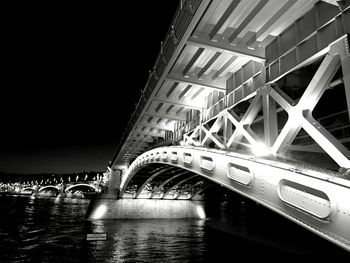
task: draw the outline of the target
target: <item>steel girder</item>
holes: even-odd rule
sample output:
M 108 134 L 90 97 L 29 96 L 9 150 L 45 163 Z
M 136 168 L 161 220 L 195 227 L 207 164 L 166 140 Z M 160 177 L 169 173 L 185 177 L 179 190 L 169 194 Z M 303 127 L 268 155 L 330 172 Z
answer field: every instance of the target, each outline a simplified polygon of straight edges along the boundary
M 350 251 L 350 231 L 348 227 L 350 223 L 350 181 L 337 177 L 339 174 L 319 169 L 315 170 L 301 165 L 297 166 L 281 162 L 250 158 L 245 155 L 218 150 L 195 147 L 164 147 L 151 150 L 139 156 L 130 166 L 123 176 L 121 187 L 121 192 L 123 193 L 134 175 L 142 168 L 152 163 L 166 164 L 193 172 L 259 203 L 326 239 Z
M 252 148 L 261 143 L 259 138 L 250 127 L 262 107 L 263 108 L 264 136 L 263 141 L 271 154 L 275 156 L 283 155 L 288 149 L 302 127 L 312 139 L 341 167 L 350 168 L 350 162 L 348 158 L 350 153 L 330 132 L 312 117 L 312 112 L 319 101 L 325 90 L 329 88 L 329 84 L 341 65 L 345 76 L 344 81 L 347 94 L 350 94 L 348 90 L 348 86 L 345 82 L 348 77 L 347 67 L 348 53 L 342 50 L 347 49 L 331 46 L 329 53 L 324 58 L 317 71 L 299 101 L 294 105 L 292 100 L 288 96 L 273 88 L 269 83 L 258 89 L 247 110 L 241 118 L 234 113 L 230 108 L 225 108 L 213 118 L 199 125 L 192 131 L 184 135 L 184 141 L 186 145 L 203 146 L 208 146 L 211 141 L 220 149 L 225 149 L 236 150 L 244 137 L 249 142 L 248 146 Z M 277 131 L 276 103 L 288 113 L 288 119 L 284 126 L 278 135 Z M 223 132 L 223 138 L 217 135 L 221 129 Z

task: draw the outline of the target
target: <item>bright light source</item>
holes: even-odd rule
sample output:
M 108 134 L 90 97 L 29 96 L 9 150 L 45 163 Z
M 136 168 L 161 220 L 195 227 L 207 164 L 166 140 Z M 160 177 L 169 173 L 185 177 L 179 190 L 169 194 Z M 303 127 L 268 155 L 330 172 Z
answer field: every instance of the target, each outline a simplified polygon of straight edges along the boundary
M 107 206 L 103 204 L 99 206 L 98 206 L 91 217 L 93 219 L 101 219 L 104 214 L 105 214 L 107 210 Z
M 271 154 L 271 152 L 269 148 L 263 143 L 261 142 L 257 142 L 257 143 L 251 146 L 252 153 L 257 156 L 265 156 Z
M 197 213 L 200 219 L 205 219 L 206 217 L 206 215 L 203 207 L 199 205 L 196 207 Z

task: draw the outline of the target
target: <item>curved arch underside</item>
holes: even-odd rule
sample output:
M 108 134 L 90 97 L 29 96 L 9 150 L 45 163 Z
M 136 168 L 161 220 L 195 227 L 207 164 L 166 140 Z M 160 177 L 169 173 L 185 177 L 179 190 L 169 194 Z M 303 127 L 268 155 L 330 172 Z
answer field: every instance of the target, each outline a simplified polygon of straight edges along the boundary
M 207 182 L 214 182 L 255 201 L 280 214 L 323 237 L 350 251 L 350 231 L 348 227 L 350 223 L 350 181 L 338 177 L 338 173 L 322 169 L 296 164 L 290 164 L 277 161 L 258 159 L 251 156 L 242 155 L 221 150 L 207 149 L 196 147 L 163 147 L 150 150 L 139 156 L 130 166 L 123 176 L 121 190 L 123 197 L 152 198 L 191 199 L 210 184 Z M 159 173 L 146 183 L 149 178 L 158 172 Z M 166 169 L 163 173 L 158 171 Z
M 44 190 L 51 189 L 55 189 L 53 190 L 59 191 L 59 188 L 55 186 L 49 185 L 50 186 L 45 186 L 39 189 L 38 192 L 40 192 Z
M 96 187 L 88 184 L 77 184 L 75 185 L 69 186 L 69 187 L 65 189 L 65 192 L 71 191 L 72 189 L 80 187 L 87 187 L 91 189 L 92 189 L 97 192 L 98 190 Z
M 137 171 L 130 181 L 123 194 L 123 198 L 136 198 L 159 199 L 201 199 L 200 193 L 214 184 L 210 180 L 195 173 L 181 168 L 166 164 L 150 164 Z
M 22 191 L 34 191 L 34 189 L 30 187 L 25 187 L 27 188 L 23 188 Z

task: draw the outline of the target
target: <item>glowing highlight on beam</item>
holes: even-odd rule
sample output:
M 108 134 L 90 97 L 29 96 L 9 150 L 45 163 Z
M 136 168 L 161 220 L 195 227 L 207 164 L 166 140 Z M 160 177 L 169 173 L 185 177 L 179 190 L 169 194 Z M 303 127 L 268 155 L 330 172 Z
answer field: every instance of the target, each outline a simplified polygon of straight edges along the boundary
M 263 143 L 261 142 L 257 142 L 257 143 L 251 146 L 252 153 L 257 156 L 264 156 L 269 155 L 271 154 L 271 150 Z

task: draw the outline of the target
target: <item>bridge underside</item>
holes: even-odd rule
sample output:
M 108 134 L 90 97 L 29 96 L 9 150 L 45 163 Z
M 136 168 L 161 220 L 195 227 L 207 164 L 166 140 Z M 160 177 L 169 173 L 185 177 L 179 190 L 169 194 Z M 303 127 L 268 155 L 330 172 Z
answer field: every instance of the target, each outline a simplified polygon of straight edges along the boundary
M 214 185 L 211 181 L 191 171 L 165 164 L 154 163 L 156 164 L 150 164 L 140 169 L 131 180 L 123 193 L 122 198 L 156 199 L 187 200 L 201 200 L 205 191 Z
M 187 0 L 181 2 L 165 40 L 161 45 L 161 50 L 144 90 L 122 138 L 115 155 L 109 166 L 111 177 L 114 169 L 122 172 L 120 191 L 122 198 L 147 199 L 200 199 L 205 190 L 215 183 L 221 185 L 265 206 L 344 248 L 350 251 L 350 180 L 350 54 L 349 45 L 350 5 L 349 1 L 257 0 L 242 1 L 220 0 Z

